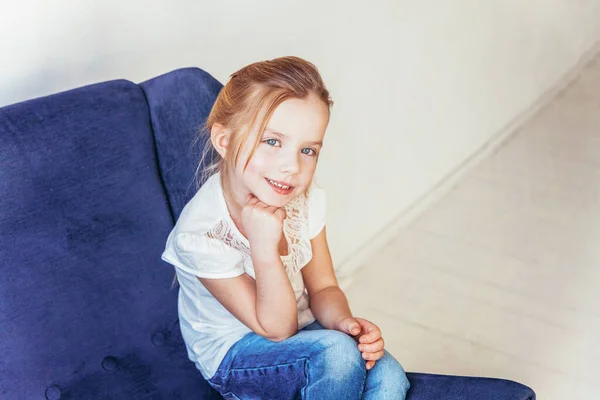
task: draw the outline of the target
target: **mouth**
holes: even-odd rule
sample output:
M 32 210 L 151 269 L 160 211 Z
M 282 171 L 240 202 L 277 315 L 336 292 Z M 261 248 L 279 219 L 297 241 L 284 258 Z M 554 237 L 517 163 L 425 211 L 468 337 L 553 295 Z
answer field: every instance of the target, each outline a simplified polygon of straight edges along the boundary
M 294 188 L 294 187 L 284 182 L 277 181 L 269 179 L 270 178 L 265 178 L 265 179 L 269 184 L 274 191 L 280 194 L 289 194 Z

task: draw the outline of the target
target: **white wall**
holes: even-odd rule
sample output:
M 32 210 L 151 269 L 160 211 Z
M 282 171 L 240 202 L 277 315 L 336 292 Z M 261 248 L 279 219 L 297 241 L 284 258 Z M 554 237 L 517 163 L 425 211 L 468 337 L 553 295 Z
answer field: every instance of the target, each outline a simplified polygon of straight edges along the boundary
M 224 82 L 232 71 L 252 61 L 292 54 L 307 58 L 319 67 L 336 103 L 319 171 L 320 183 L 329 190 L 328 232 L 335 261 L 341 265 L 396 217 L 553 85 L 600 37 L 600 0 L 447 0 L 299 1 L 262 0 L 252 1 L 78 1 L 58 0 L 53 2 L 39 1 L 3 2 L 0 17 L 0 105 L 108 79 L 126 78 L 137 82 L 182 66 L 200 66 Z

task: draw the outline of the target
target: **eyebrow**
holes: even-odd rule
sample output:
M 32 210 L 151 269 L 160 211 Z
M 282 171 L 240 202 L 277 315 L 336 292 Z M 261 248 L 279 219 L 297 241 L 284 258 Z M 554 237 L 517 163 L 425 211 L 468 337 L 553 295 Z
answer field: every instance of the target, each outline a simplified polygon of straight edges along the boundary
M 270 128 L 266 128 L 265 131 L 273 134 L 281 138 L 285 138 L 286 136 L 286 135 L 280 132 L 274 130 Z M 313 145 L 317 145 L 322 146 L 322 141 L 312 141 L 307 143 Z

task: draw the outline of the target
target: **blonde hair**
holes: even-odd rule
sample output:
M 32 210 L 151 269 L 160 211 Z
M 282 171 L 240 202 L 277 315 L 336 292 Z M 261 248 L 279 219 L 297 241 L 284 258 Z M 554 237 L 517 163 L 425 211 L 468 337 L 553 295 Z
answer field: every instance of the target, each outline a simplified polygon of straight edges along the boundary
M 259 144 L 267 123 L 277 106 L 287 99 L 293 98 L 304 99 L 312 94 L 322 101 L 329 111 L 333 103 L 317 69 L 313 64 L 299 57 L 289 56 L 253 63 L 246 66 L 231 75 L 230 79 L 220 91 L 205 123 L 200 129 L 197 139 L 202 139 L 207 136 L 202 155 L 195 174 L 197 189 L 210 176 L 219 171 L 225 176 L 237 165 L 241 149 L 253 132 L 257 133 L 251 153 L 245 163 L 245 167 Z M 226 159 L 222 159 L 210 143 L 210 134 L 214 124 L 220 124 L 231 131 Z M 202 167 L 205 162 L 209 162 L 208 166 Z
M 328 112 L 334 104 L 315 65 L 299 57 L 289 56 L 253 63 L 246 66 L 231 75 L 229 80 L 219 93 L 206 121 L 200 129 L 194 143 L 204 140 L 203 151 L 195 173 L 196 190 L 212 175 L 219 171 L 225 176 L 237 164 L 241 149 L 253 132 L 258 132 L 251 152 L 245 163 L 246 167 L 260 142 L 261 135 L 276 107 L 286 100 L 292 98 L 304 99 L 313 93 L 326 107 Z M 210 139 L 211 130 L 215 124 L 219 124 L 231 130 L 226 160 L 222 158 L 215 150 Z M 172 283 L 172 289 L 178 285 L 176 273 Z M 202 167 L 207 161 L 208 165 Z

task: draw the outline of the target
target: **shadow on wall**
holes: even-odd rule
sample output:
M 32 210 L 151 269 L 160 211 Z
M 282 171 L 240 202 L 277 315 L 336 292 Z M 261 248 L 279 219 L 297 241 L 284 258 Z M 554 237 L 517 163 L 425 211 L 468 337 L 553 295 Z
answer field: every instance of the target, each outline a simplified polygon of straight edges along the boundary
M 28 75 L 24 75 L 16 79 L 2 83 L 0 87 L 0 107 L 34 98 L 41 97 L 82 86 L 107 80 L 120 79 L 115 73 L 113 78 L 107 78 L 107 70 L 109 76 L 113 75 L 111 70 L 119 70 L 97 60 L 90 60 L 87 64 L 75 66 L 71 65 L 67 67 L 64 65 L 52 63 L 54 65 L 41 65 L 35 69 L 35 73 Z

